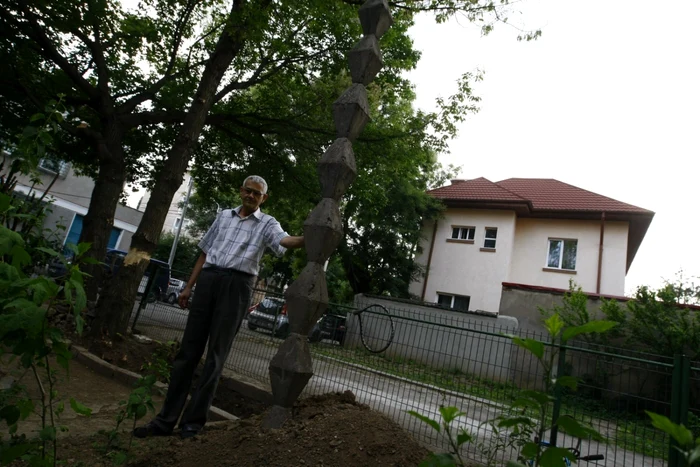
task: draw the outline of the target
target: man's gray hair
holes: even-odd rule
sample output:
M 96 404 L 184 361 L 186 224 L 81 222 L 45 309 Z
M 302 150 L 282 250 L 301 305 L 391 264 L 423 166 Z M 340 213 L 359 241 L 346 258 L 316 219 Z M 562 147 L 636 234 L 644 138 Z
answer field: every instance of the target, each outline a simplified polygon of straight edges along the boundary
M 249 181 L 262 185 L 263 189 L 262 188 L 262 193 L 266 195 L 268 188 L 267 182 L 261 177 L 256 175 L 250 175 L 244 180 L 243 185 L 244 186 Z

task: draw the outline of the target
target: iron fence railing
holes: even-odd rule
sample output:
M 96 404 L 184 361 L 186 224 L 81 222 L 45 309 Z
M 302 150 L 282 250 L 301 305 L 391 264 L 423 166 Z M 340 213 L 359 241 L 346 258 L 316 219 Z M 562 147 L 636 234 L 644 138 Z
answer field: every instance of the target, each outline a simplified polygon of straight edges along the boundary
M 551 349 L 549 339 L 539 332 L 518 330 L 516 323 L 498 317 L 457 313 L 403 302 L 390 307 L 384 298 L 360 297 L 352 307 L 332 305 L 331 313 L 347 316 L 341 334 L 326 335 L 310 345 L 314 361 L 314 375 L 304 391 L 305 395 L 351 390 L 359 401 L 389 416 L 420 441 L 436 450 L 448 448 L 446 440 L 406 412 L 413 410 L 437 419 L 440 406 L 457 406 L 465 415 L 459 422 L 475 435 L 475 441 L 467 446 L 465 454 L 474 461 L 483 462 L 486 456 L 506 441 L 505 434 L 496 436 L 488 425 L 489 421 L 509 410 L 510 405 L 524 390 L 542 388 L 542 371 L 531 354 L 512 343 L 511 335 L 538 339 Z M 583 439 L 581 447 L 582 455 L 603 454 L 606 458 L 598 465 L 613 466 L 680 466 L 666 434 L 652 427 L 645 410 L 661 413 L 693 430 L 696 437 L 700 435 L 700 364 L 690 363 L 686 357 L 670 358 L 588 342 L 577 342 L 561 349 L 556 372 L 579 378 L 578 391 L 558 391 L 552 415 L 567 414 L 591 425 L 607 438 L 607 444 Z M 226 363 L 227 369 L 269 385 L 268 365 L 283 339 L 244 320 Z M 150 303 L 145 299 L 136 304 L 132 318 L 139 316 L 135 326 L 140 332 L 160 340 L 179 340 L 186 324 L 187 312 L 162 300 Z M 561 433 L 554 433 L 551 440 L 562 446 L 571 446 L 577 441 Z M 280 293 L 256 289 L 254 304 L 266 297 L 284 298 Z M 506 461 L 513 453 L 503 449 L 494 459 Z

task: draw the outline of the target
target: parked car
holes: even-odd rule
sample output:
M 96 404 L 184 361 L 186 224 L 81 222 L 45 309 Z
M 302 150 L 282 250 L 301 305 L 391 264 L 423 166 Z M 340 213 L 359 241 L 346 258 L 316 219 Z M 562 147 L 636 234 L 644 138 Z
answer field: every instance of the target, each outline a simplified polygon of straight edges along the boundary
M 337 342 L 341 345 L 343 345 L 346 333 L 346 316 L 334 313 L 331 310 L 322 316 L 317 322 L 309 335 L 309 341 L 313 343 L 319 342 L 323 339 L 329 339 Z
M 284 299 L 275 297 L 265 297 L 259 304 L 255 305 L 249 309 L 247 320 L 248 329 L 255 331 L 259 328 L 267 330 L 271 332 L 277 337 L 286 337 L 289 333 L 289 323 L 287 313 L 287 308 Z
M 275 337 L 285 338 L 289 333 L 289 322 L 287 312 L 287 307 L 284 299 L 275 297 L 265 297 L 260 303 L 250 308 L 247 317 L 247 326 L 251 330 L 263 329 L 272 332 Z M 346 320 L 345 316 L 330 311 L 323 315 L 317 322 L 314 327 L 310 332 L 308 338 L 310 342 L 319 342 L 323 339 L 330 339 L 338 342 L 342 345 L 344 341 L 346 329 Z
M 162 299 L 168 303 L 172 305 L 176 304 L 178 299 L 179 295 L 186 285 L 186 282 L 178 279 L 171 278 L 168 282 L 168 287 L 166 292 Z

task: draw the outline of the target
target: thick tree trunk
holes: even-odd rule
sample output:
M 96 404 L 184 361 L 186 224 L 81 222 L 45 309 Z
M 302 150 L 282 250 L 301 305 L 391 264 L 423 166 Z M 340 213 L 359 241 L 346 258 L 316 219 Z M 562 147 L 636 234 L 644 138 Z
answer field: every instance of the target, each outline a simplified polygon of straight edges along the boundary
M 199 86 L 176 140 L 161 171 L 158 175 L 140 225 L 133 237 L 129 252 L 122 266 L 99 303 L 98 314 L 99 319 L 93 325 L 93 332 L 106 333 L 113 337 L 117 334 L 125 335 L 139 284 L 157 244 L 167 212 L 174 194 L 181 184 L 188 164 L 191 152 L 201 132 L 218 87 L 233 59 L 243 46 L 245 26 L 242 22 L 240 13 L 242 1 L 234 1 L 229 23 L 222 33 L 202 75 Z M 240 25 L 233 28 L 234 22 Z
M 104 138 L 95 145 L 99 161 L 99 172 L 95 182 L 88 211 L 83 221 L 83 227 L 79 241 L 92 243 L 88 255 L 100 261 L 104 260 L 108 243 L 114 223 L 114 216 L 123 188 L 126 177 L 126 169 L 124 161 L 122 145 L 123 133 L 121 128 L 117 122 L 113 121 L 106 124 L 104 128 Z M 100 285 L 103 269 L 102 265 L 85 265 L 84 269 L 90 276 L 86 285 L 88 300 L 92 301 L 96 299 L 98 287 Z

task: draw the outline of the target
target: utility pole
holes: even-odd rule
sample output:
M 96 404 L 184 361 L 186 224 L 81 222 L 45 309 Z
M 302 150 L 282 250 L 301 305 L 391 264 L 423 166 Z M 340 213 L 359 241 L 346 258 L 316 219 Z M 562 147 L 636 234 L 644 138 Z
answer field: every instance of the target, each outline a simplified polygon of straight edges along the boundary
M 182 227 L 185 222 L 185 218 L 187 211 L 188 206 L 191 192 L 193 184 L 193 180 L 191 176 L 190 177 L 187 193 L 184 201 L 183 208 L 181 216 L 181 220 L 177 229 L 171 250 L 169 258 L 168 263 L 171 269 L 174 260 L 181 231 Z

